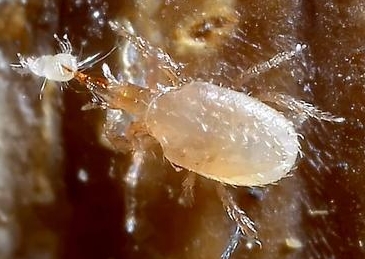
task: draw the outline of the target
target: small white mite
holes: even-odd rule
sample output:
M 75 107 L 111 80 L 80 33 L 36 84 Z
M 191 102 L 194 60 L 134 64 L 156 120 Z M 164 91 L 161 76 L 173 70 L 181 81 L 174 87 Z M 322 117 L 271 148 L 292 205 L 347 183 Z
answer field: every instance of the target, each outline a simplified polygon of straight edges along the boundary
M 73 79 L 76 71 L 82 71 L 103 59 L 116 49 L 114 48 L 105 55 L 99 58 L 100 52 L 92 56 L 88 57 L 84 60 L 80 61 L 77 60 L 77 57 L 72 54 L 72 46 L 66 34 L 64 35 L 62 40 L 54 33 L 54 37 L 58 43 L 61 51 L 62 52 L 54 55 L 45 55 L 38 57 L 33 56 L 27 57 L 23 57 L 19 52 L 17 55 L 19 59 L 19 63 L 15 64 L 11 64 L 11 67 L 20 73 L 23 74 L 31 73 L 39 77 L 43 77 L 45 79 L 43 83 L 41 89 L 41 93 L 44 88 L 46 84 L 47 80 L 59 82 L 67 82 Z

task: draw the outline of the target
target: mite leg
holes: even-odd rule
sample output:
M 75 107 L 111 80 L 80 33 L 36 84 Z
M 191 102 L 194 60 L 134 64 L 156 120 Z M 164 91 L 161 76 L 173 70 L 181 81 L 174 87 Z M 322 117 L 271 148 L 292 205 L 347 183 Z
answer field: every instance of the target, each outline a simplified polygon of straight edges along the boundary
M 55 34 L 53 35 L 55 39 L 58 43 L 61 51 L 61 53 L 71 54 L 72 52 L 72 47 L 71 43 L 68 38 L 67 34 L 64 34 L 63 38 L 62 36 L 62 40 L 59 38 L 57 34 Z
M 235 230 L 235 233 L 231 236 L 228 244 L 221 256 L 221 259 L 229 259 L 237 247 L 242 237 L 242 234 L 240 228 L 237 226 Z
M 241 85 L 249 81 L 251 78 L 266 72 L 281 65 L 283 62 L 291 60 L 293 57 L 301 53 L 307 46 L 304 44 L 297 44 L 295 49 L 291 51 L 281 52 L 277 54 L 273 57 L 270 59 L 266 61 L 253 66 L 242 72 L 239 79 L 237 83 L 239 83 L 236 85 Z
M 147 133 L 142 123 L 132 121 L 133 118 L 126 113 L 120 110 L 107 109 L 107 119 L 104 125 L 105 133 L 106 137 L 117 151 L 124 152 L 132 151 L 130 165 L 124 177 L 125 218 L 124 226 L 126 231 L 131 234 L 135 232 L 138 226 L 137 213 L 139 205 L 137 197 L 138 197 L 138 193 L 140 177 L 143 167 L 145 156 L 144 148 L 146 148 L 145 143 L 143 140 Z
M 288 95 L 280 93 L 264 93 L 259 96 L 259 100 L 274 103 L 280 107 L 291 112 L 293 119 L 298 121 L 300 123 L 304 122 L 307 118 L 313 118 L 319 120 L 323 120 L 331 122 L 340 123 L 345 121 L 345 119 L 341 117 L 334 116 L 329 112 L 323 111 L 318 108 L 312 104 L 306 102 L 302 100 L 299 100 Z
M 165 52 L 160 48 L 153 46 L 145 39 L 139 36 L 137 36 L 128 31 L 124 26 L 117 22 L 111 22 L 110 20 L 109 24 L 112 29 L 118 33 L 118 35 L 126 39 L 132 43 L 137 49 L 137 50 L 141 52 L 144 57 L 150 57 L 154 58 L 157 62 L 157 66 L 168 76 L 171 81 L 179 86 L 187 82 L 187 79 L 181 77 L 181 70 L 183 69 L 183 65 L 174 61 L 169 54 Z
M 261 244 L 257 236 L 257 232 L 255 228 L 254 223 L 247 215 L 238 205 L 234 200 L 232 196 L 226 189 L 222 184 L 218 183 L 217 186 L 217 192 L 220 197 L 224 207 L 229 217 L 236 223 L 238 228 L 239 228 L 242 235 L 250 240 L 255 242 L 257 244 Z
M 96 64 L 102 61 L 112 54 L 117 48 L 117 46 L 114 46 L 106 53 L 102 55 L 100 54 L 102 53 L 98 53 L 92 56 L 90 56 L 81 61 L 78 62 L 78 71 L 81 72 L 92 67 Z M 103 66 L 107 66 L 105 62 L 103 65 Z
M 42 100 L 44 90 L 47 84 L 47 80 L 48 82 L 47 78 L 44 78 L 44 79 L 41 86 L 39 96 L 39 100 Z
M 125 186 L 124 190 L 125 206 L 125 228 L 128 233 L 134 233 L 136 229 L 138 224 L 137 215 L 138 206 L 138 201 L 137 197 L 139 186 L 140 176 L 143 171 L 144 157 L 144 152 L 139 150 L 133 152 L 130 165 L 124 177 Z
M 196 173 L 192 172 L 188 172 L 188 173 L 185 179 L 182 184 L 182 192 L 179 198 L 179 203 L 185 206 L 192 206 L 192 205 L 194 201 L 194 187 L 196 180 Z

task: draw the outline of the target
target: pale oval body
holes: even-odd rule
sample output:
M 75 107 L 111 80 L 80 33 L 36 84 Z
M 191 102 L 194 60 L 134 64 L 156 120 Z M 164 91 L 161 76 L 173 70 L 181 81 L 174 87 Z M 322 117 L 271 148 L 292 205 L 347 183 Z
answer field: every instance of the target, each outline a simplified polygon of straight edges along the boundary
M 184 85 L 181 89 L 168 92 L 154 99 L 150 104 L 145 119 L 150 134 L 158 140 L 162 147 L 166 158 L 173 163 L 211 179 L 236 186 L 260 186 L 276 182 L 287 174 L 294 165 L 300 149 L 298 137 L 292 122 L 285 118 L 281 113 L 260 101 L 243 93 L 227 89 L 206 82 L 195 82 Z
M 78 69 L 77 61 L 76 57 L 68 53 L 61 53 L 54 55 L 46 55 L 36 58 L 26 58 L 28 69 L 37 76 L 44 77 L 49 80 L 62 82 L 66 82 L 74 78 L 74 72 L 70 72 L 79 70 Z M 66 67 L 67 69 L 63 68 Z

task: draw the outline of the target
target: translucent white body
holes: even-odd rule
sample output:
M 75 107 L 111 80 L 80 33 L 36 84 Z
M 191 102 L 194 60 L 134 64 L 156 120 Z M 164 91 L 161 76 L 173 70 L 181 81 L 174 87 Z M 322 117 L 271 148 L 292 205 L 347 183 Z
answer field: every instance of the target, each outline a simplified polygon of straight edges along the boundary
M 45 86 L 47 80 L 59 82 L 66 82 L 74 79 L 76 74 L 79 70 L 83 70 L 90 67 L 94 64 L 107 57 L 110 53 L 114 51 L 115 47 L 110 50 L 106 55 L 100 57 L 98 53 L 83 60 L 79 62 L 75 55 L 72 55 L 72 46 L 66 34 L 61 40 L 55 33 L 54 38 L 58 42 L 61 53 L 53 55 L 44 55 L 37 57 L 33 56 L 29 57 L 24 57 L 19 53 L 17 53 L 19 59 L 19 63 L 11 64 L 11 67 L 20 73 L 23 74 L 31 73 L 37 76 L 42 77 L 45 79 L 42 86 L 42 91 Z
M 30 57 L 26 58 L 26 66 L 31 72 L 40 77 L 43 77 L 49 80 L 61 82 L 66 82 L 74 78 L 74 72 L 78 70 L 77 58 L 71 54 L 67 53 L 61 53 L 54 55 L 46 55 L 36 58 Z
M 286 176 L 293 166 L 300 150 L 300 146 L 298 142 L 298 136 L 291 121 L 285 118 L 281 113 L 260 101 L 245 94 L 203 82 L 192 82 L 175 91 L 170 91 L 152 100 L 146 113 L 145 120 L 149 133 L 157 139 L 162 147 L 166 158 L 173 163 L 206 177 L 228 184 L 240 186 L 260 186 L 273 183 Z

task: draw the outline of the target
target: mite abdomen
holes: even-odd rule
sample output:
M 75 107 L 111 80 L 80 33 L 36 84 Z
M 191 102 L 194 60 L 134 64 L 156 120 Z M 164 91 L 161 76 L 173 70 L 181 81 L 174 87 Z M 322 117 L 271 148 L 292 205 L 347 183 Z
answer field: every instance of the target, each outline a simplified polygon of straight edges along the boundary
M 152 101 L 146 114 L 145 122 L 150 132 L 160 143 L 163 149 L 165 157 L 173 163 L 204 176 L 224 183 L 241 186 L 259 186 L 275 182 L 285 176 L 292 168 L 296 160 L 300 148 L 293 124 L 279 112 L 267 105 L 254 98 L 242 93 L 227 89 L 206 82 L 195 82 L 184 85 L 181 89 L 169 92 L 156 98 Z

